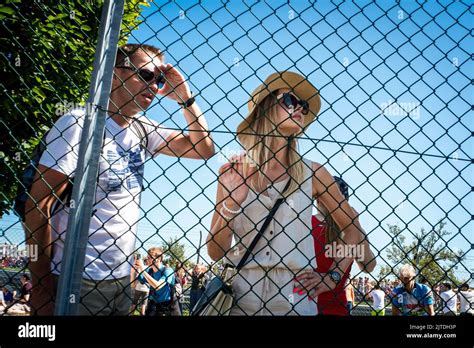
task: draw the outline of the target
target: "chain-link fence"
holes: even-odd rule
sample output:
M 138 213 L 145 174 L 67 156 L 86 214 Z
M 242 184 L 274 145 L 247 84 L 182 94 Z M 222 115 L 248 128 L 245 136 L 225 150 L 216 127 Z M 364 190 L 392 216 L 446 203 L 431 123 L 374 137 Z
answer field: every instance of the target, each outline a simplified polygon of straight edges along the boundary
M 117 315 L 221 315 L 421 315 L 473 313 L 472 77 L 472 3 L 465 1 L 353 1 L 203 1 L 127 1 L 122 15 L 121 2 L 87 2 L 82 5 L 67 1 L 48 6 L 36 1 L 8 2 L 0 7 L 3 31 L 2 46 L 4 106 L 7 112 L 2 119 L 2 197 L 0 285 L 3 293 L 0 309 L 3 315 L 52 314 L 56 305 L 56 314 Z

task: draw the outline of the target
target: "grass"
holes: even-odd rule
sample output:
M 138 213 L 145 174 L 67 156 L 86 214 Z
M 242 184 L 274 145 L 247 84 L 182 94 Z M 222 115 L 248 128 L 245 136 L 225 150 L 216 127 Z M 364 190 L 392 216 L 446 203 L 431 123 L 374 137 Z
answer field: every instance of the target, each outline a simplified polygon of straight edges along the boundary
M 23 268 L 15 267 L 0 267 L 0 271 L 8 271 L 19 272 L 23 272 L 28 271 Z

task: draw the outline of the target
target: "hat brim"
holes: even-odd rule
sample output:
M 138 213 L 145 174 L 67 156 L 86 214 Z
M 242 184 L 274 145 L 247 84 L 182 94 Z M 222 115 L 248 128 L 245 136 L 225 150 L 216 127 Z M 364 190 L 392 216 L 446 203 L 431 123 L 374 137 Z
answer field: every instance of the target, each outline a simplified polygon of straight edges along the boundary
M 253 91 L 248 103 L 248 112 L 246 118 L 237 126 L 237 135 L 242 144 L 245 137 L 253 135 L 255 132 L 252 127 L 255 119 L 255 111 L 258 105 L 271 93 L 280 89 L 289 89 L 297 97 L 301 100 L 306 100 L 309 106 L 309 110 L 308 114 L 304 116 L 304 122 L 302 132 L 314 121 L 320 111 L 321 103 L 319 92 L 306 78 L 299 74 L 289 71 L 272 73 L 264 82 Z

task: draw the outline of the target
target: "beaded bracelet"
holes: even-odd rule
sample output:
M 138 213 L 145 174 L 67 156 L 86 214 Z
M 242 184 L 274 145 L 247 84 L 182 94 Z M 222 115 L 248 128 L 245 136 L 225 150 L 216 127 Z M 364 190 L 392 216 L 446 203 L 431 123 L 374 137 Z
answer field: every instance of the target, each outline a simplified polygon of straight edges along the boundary
M 223 201 L 222 206 L 224 209 L 225 210 L 230 213 L 234 214 L 238 214 L 242 212 L 242 208 L 240 206 L 239 210 L 235 211 L 230 209 L 231 208 L 228 208 L 225 202 L 226 201 Z
M 228 216 L 224 213 L 223 208 L 221 205 L 220 212 L 221 216 L 226 220 L 227 220 L 227 221 L 232 219 L 233 218 Z

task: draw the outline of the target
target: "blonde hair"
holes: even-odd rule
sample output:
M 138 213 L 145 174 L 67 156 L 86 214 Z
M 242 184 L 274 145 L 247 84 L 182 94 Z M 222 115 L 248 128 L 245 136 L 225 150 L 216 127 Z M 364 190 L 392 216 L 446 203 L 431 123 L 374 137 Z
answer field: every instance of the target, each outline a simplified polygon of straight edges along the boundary
M 341 231 L 339 227 L 334 220 L 326 207 L 319 200 L 318 205 L 318 209 L 320 213 L 324 216 L 325 222 L 325 230 L 324 228 L 325 236 L 325 243 L 328 244 L 332 243 L 334 241 L 338 242 L 340 241 Z
M 159 247 L 151 247 L 147 252 L 150 257 L 154 260 L 158 258 L 161 262 L 163 259 L 163 248 Z
M 416 274 L 416 272 L 413 266 L 409 264 L 404 264 L 400 269 L 399 273 L 401 277 L 410 277 L 414 278 Z
M 260 188 L 264 187 L 265 174 L 271 158 L 275 156 L 274 150 L 278 151 L 281 149 L 275 149 L 278 137 L 284 137 L 279 131 L 276 123 L 277 117 L 277 102 L 274 94 L 269 94 L 255 109 L 256 114 L 253 123 L 251 126 L 256 135 L 247 135 L 243 137 L 243 145 L 246 150 L 248 160 L 244 161 L 243 170 L 244 177 L 248 177 L 248 175 L 256 169 L 250 168 L 255 166 L 259 174 L 257 183 Z M 289 166 L 287 172 L 291 180 L 289 186 L 282 195 L 287 197 L 300 188 L 303 180 L 303 166 L 302 159 L 298 152 L 298 144 L 296 138 L 291 137 L 290 143 L 288 145 L 288 162 Z

